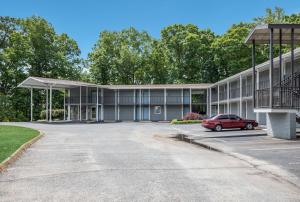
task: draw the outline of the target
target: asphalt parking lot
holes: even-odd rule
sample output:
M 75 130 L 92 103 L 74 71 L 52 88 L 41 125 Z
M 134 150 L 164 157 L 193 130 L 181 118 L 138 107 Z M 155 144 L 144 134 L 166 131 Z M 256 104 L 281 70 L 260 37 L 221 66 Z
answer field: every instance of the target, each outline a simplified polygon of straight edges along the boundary
M 192 125 L 188 126 L 186 125 L 179 126 L 179 125 L 175 127 L 183 133 L 190 135 L 194 139 L 199 142 L 213 145 L 217 148 L 225 149 L 225 151 L 238 153 L 244 155 L 278 166 L 300 178 L 300 139 L 292 140 L 288 140 L 278 139 L 267 136 L 266 131 L 264 130 L 225 130 L 221 132 L 213 132 L 204 128 L 199 125 Z
M 279 177 L 256 168 L 246 162 L 220 152 L 211 151 L 198 146 L 179 141 L 173 137 L 176 132 L 175 128 L 167 123 L 115 123 L 93 124 L 50 124 L 16 123 L 20 125 L 36 128 L 45 132 L 45 136 L 37 142 L 23 154 L 21 158 L 11 165 L 6 172 L 0 174 L 0 201 L 300 201 L 300 188 Z

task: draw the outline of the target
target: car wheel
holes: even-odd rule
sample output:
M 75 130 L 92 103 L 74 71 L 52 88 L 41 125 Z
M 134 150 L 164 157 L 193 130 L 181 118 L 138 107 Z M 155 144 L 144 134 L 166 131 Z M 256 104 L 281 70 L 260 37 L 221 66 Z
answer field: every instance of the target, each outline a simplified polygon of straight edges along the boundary
M 216 129 L 214 130 L 218 132 L 222 130 L 222 126 L 220 125 L 216 125 L 214 129 Z
M 249 130 L 250 130 L 254 129 L 252 124 L 251 123 L 247 123 L 246 125 L 246 129 Z

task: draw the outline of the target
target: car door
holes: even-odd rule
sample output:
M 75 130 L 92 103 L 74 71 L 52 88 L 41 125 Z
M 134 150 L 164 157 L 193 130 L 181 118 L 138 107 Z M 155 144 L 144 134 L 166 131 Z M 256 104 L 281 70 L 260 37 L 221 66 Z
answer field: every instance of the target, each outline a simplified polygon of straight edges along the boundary
M 220 122 L 222 126 L 222 128 L 230 128 L 231 124 L 231 120 L 229 119 L 228 115 L 220 115 L 218 118 L 218 119 Z
M 229 115 L 229 118 L 231 122 L 231 128 L 238 128 L 242 127 L 240 117 L 239 117 L 235 115 Z

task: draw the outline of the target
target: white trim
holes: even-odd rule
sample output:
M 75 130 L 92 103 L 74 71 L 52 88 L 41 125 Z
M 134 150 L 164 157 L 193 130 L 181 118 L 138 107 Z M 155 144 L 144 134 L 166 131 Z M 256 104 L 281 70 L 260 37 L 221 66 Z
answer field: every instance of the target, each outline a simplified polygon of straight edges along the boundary
M 209 100 L 210 98 L 209 105 L 210 105 L 209 109 L 210 113 L 210 118 L 212 115 L 212 100 L 211 102 L 212 98 L 211 88 L 209 88 Z
M 149 103 L 149 113 L 148 118 L 150 122 L 151 118 L 151 102 L 150 104 L 151 100 L 151 97 L 150 99 L 151 94 L 150 89 L 148 89 Z
M 190 103 L 189 102 L 190 105 L 190 112 L 192 112 L 192 89 L 190 87 L 190 101 L 189 99 Z
M 118 98 L 117 103 L 117 119 L 119 122 L 120 118 L 120 101 L 119 88 L 117 91 L 117 100 Z
M 230 113 L 230 97 L 229 99 L 230 95 L 230 84 L 228 80 L 227 82 L 227 113 Z
M 100 111 L 101 115 L 100 114 L 101 121 L 104 121 L 104 90 L 105 89 L 101 88 L 101 113 Z
M 243 108 L 242 101 L 242 75 L 240 75 L 240 116 L 241 118 L 243 113 L 242 112 Z
M 133 109 L 133 119 L 135 122 L 136 118 L 136 91 L 134 88 L 133 92 L 134 92 L 133 98 L 134 96 Z
M 69 122 L 71 118 L 70 115 L 71 111 L 70 104 L 70 96 L 71 92 L 70 94 L 70 89 L 68 89 L 68 100 L 69 98 L 68 107 L 68 118 Z
M 182 114 L 181 112 L 182 116 L 181 118 L 185 117 L 184 116 L 184 96 L 183 87 L 181 90 L 181 108 Z
M 254 112 L 259 113 L 297 113 L 299 112 L 295 109 L 279 109 L 263 108 L 256 108 L 255 107 Z
M 46 118 L 45 116 L 47 122 L 49 119 L 48 114 L 49 116 L 49 109 L 48 111 L 49 105 L 49 99 L 48 101 L 49 97 L 48 92 L 48 88 L 44 90 L 46 90 L 46 107 L 45 105 L 46 111 L 45 110 L 46 114 Z
M 115 99 L 115 121 L 117 121 L 117 117 L 118 119 L 117 114 L 117 90 L 114 91 Z
M 140 110 L 139 108 L 140 116 L 140 120 L 143 120 L 142 113 L 142 91 L 143 90 L 139 89 L 139 93 L 140 99 L 139 100 Z
M 218 90 L 217 95 L 217 114 L 220 114 L 220 97 L 219 99 L 220 94 L 220 90 L 219 89 L 220 89 L 220 85 L 218 85 L 217 88 Z

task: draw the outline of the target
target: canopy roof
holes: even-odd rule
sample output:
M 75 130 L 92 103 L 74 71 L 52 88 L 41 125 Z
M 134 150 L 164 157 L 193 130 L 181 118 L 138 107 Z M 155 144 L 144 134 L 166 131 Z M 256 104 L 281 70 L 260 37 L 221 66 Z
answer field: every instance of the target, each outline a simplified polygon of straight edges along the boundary
M 195 89 L 204 89 L 208 88 L 211 84 L 207 83 L 201 84 L 160 84 L 138 85 L 99 85 L 78 81 L 64 80 L 48 78 L 36 77 L 28 77 L 28 78 L 18 85 L 18 87 L 29 88 L 34 88 L 45 89 L 50 87 L 51 85 L 53 89 L 75 88 L 80 86 L 87 87 L 96 87 L 110 89 L 165 89 L 163 88 L 174 89 L 188 88 Z
M 28 77 L 28 78 L 18 85 L 18 87 L 31 88 L 38 88 L 45 89 L 50 87 L 51 85 L 53 89 L 72 88 L 80 86 L 94 87 L 98 86 L 97 85 L 84 82 L 67 80 L 54 79 L 50 78 L 34 77 Z
M 294 43 L 300 43 L 300 24 L 268 24 L 264 25 L 260 25 L 255 27 L 250 33 L 244 42 L 250 44 L 254 39 L 256 44 L 268 44 L 270 41 L 270 29 L 273 28 L 273 43 L 275 44 L 279 44 L 279 31 L 281 28 L 282 32 L 282 44 L 290 44 L 291 42 L 291 30 L 294 29 Z

